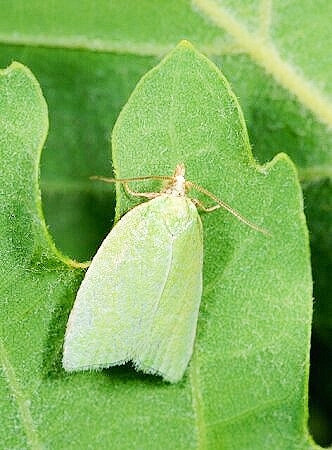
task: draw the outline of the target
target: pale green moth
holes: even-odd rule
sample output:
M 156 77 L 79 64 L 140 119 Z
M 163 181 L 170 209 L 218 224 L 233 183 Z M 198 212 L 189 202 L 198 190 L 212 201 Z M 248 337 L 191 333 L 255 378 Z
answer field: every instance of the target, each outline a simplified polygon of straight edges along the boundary
M 208 211 L 221 207 L 225 208 L 240 220 L 256 230 L 265 232 L 244 218 L 239 213 L 207 191 L 184 178 L 185 168 L 180 163 L 171 177 L 145 177 L 122 180 L 102 179 L 111 182 L 122 182 L 129 193 L 151 199 L 135 207 L 122 217 L 102 243 L 93 260 L 78 291 L 76 299 L 68 321 L 64 343 L 63 366 L 66 371 L 77 371 L 106 368 L 132 361 L 137 369 L 147 373 L 161 375 L 164 380 L 174 383 L 181 380 L 192 355 L 202 291 L 203 246 L 202 225 L 196 205 Z M 159 193 L 138 193 L 130 190 L 127 183 L 132 180 L 155 179 L 168 180 L 167 186 Z M 212 198 L 218 205 L 206 209 L 196 200 L 185 196 L 188 188 L 195 188 Z

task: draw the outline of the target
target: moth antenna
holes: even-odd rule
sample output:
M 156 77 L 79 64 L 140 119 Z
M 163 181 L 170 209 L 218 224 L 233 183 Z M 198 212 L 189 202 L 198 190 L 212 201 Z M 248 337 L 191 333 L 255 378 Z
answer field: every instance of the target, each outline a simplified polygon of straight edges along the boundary
M 174 176 L 148 176 L 129 178 L 118 179 L 116 178 L 109 178 L 101 176 L 91 176 L 90 179 L 93 180 L 97 180 L 109 183 L 121 183 L 128 194 L 132 196 L 137 197 L 152 199 L 160 196 L 160 192 L 140 192 L 134 191 L 130 189 L 128 183 L 136 181 L 156 180 L 169 181 L 169 183 L 174 180 Z
M 172 176 L 147 176 L 128 178 L 109 178 L 101 176 L 90 176 L 89 179 L 93 180 L 97 180 L 109 183 L 122 183 L 138 181 L 151 180 L 163 180 L 161 181 L 168 180 L 172 180 L 175 178 Z

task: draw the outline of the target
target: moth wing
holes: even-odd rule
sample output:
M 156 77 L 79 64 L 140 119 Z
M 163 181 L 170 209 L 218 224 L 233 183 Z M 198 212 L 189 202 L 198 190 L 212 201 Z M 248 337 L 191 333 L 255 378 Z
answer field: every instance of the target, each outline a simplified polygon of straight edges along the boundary
M 191 356 L 195 336 L 197 319 L 202 287 L 202 236 L 200 220 L 195 207 L 188 199 L 176 199 L 162 196 L 136 207 L 125 215 L 115 226 L 106 238 L 93 259 L 79 290 L 67 326 L 64 347 L 63 366 L 68 371 L 102 368 L 120 364 L 132 360 L 137 367 L 148 373 L 158 373 L 171 382 L 181 378 Z M 181 200 L 181 206 L 177 201 L 174 209 L 174 200 Z
M 170 197 L 165 199 L 167 206 L 161 209 L 162 213 L 161 222 L 163 224 L 162 239 L 167 250 L 165 254 L 167 263 L 164 267 L 164 282 L 161 286 L 158 297 L 155 298 L 153 314 L 149 319 L 149 326 L 146 326 L 136 349 L 137 353 L 135 360 L 136 366 L 146 372 L 161 374 L 165 380 L 176 382 L 181 379 L 192 355 L 196 332 L 199 309 L 202 293 L 203 238 L 201 221 L 196 208 L 188 198 L 174 198 Z

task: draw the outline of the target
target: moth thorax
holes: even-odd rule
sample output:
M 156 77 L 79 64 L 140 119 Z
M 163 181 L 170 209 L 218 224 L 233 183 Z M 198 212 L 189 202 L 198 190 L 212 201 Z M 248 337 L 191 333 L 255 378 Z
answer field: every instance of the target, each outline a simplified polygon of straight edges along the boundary
M 185 187 L 186 183 L 184 176 L 180 175 L 175 175 L 174 180 L 170 186 L 166 189 L 165 193 L 174 196 L 181 197 L 186 195 L 185 191 Z

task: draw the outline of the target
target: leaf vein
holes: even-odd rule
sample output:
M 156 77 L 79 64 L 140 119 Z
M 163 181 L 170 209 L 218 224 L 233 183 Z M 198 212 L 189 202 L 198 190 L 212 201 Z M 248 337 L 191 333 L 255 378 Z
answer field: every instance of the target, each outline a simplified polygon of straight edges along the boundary
M 312 82 L 308 80 L 301 74 L 297 68 L 283 59 L 276 48 L 270 43 L 265 42 L 261 35 L 255 35 L 249 32 L 245 26 L 224 8 L 213 0 L 193 0 L 194 6 L 198 8 L 208 17 L 210 21 L 230 34 L 241 47 L 256 63 L 262 67 L 285 89 L 295 96 L 299 102 L 309 110 L 322 122 L 332 128 L 332 108 L 331 101 L 326 99 L 326 95 L 316 88 Z
M 231 424 L 232 423 L 237 422 L 247 417 L 249 417 L 253 414 L 263 411 L 268 407 L 269 408 L 284 404 L 286 402 L 289 400 L 289 397 L 284 397 L 279 399 L 272 399 L 268 401 L 264 401 L 263 403 L 251 408 L 246 409 L 239 413 L 235 414 L 232 416 L 227 417 L 227 419 L 221 419 L 208 423 L 208 428 L 218 425 L 218 426 L 223 425 Z
M 195 424 L 197 440 L 197 450 L 202 449 L 208 448 L 207 444 L 206 429 L 206 425 L 204 415 L 204 402 L 201 390 L 200 383 L 200 375 L 197 352 L 198 354 L 197 344 L 196 344 L 190 365 L 189 372 L 190 383 L 192 395 L 192 405 L 195 416 Z
M 34 450 L 38 450 L 42 448 L 35 425 L 33 421 L 30 409 L 29 400 L 24 394 L 22 390 L 13 366 L 11 364 L 8 356 L 2 339 L 0 339 L 0 358 L 4 374 L 10 388 L 13 396 L 16 401 L 18 407 L 18 411 L 24 428 L 27 440 L 28 447 Z

